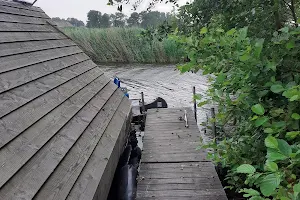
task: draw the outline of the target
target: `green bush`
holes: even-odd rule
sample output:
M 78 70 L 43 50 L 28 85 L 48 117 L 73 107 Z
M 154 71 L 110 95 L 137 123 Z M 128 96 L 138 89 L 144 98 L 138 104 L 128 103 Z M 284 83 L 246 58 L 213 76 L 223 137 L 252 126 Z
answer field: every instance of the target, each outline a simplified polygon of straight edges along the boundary
M 117 28 L 99 29 L 77 28 L 65 28 L 65 33 L 73 39 L 96 63 L 109 62 L 138 63 L 177 63 L 181 61 L 183 56 L 183 52 L 174 41 L 167 39 L 160 41 L 156 39 L 151 40 L 147 40 L 140 36 L 143 29 L 137 28 Z
M 300 129 L 299 125 L 300 114 L 300 28 L 284 27 L 273 34 L 272 40 L 266 41 L 260 38 L 247 38 L 247 28 L 226 30 L 219 28 L 210 29 L 204 28 L 188 37 L 174 35 L 170 37 L 184 46 L 189 55 L 191 62 L 178 67 L 182 72 L 203 70 L 203 74 L 212 74 L 211 85 L 208 91 L 209 101 L 199 102 L 199 106 L 211 102 L 218 103 L 218 113 L 215 120 L 223 126 L 234 125 L 230 132 L 226 132 L 210 144 L 205 145 L 201 147 L 214 149 L 208 156 L 214 161 L 229 169 L 227 176 L 228 187 L 242 193 L 247 198 L 252 200 L 275 199 L 285 200 L 290 199 L 296 200 L 300 198 Z

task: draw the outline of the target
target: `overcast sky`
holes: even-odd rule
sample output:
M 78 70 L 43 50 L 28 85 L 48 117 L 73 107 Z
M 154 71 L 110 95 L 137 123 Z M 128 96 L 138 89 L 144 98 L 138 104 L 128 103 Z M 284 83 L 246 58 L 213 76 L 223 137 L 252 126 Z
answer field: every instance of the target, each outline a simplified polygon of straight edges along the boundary
M 50 17 L 57 17 L 64 18 L 73 17 L 81 20 L 86 22 L 87 18 L 87 14 L 89 10 L 97 10 L 103 13 L 115 13 L 117 10 L 117 8 L 113 6 L 107 6 L 108 0 L 38 0 L 35 6 L 41 7 Z M 157 4 L 154 9 L 163 12 L 170 12 L 172 9 L 172 4 L 166 4 Z M 123 10 L 124 14 L 129 15 L 132 11 L 132 5 L 124 5 Z M 138 11 L 146 10 L 150 0 L 143 0 L 143 2 L 140 6 Z M 180 4 L 184 4 L 187 0 L 180 0 Z M 29 0 L 27 1 L 33 2 L 33 0 Z

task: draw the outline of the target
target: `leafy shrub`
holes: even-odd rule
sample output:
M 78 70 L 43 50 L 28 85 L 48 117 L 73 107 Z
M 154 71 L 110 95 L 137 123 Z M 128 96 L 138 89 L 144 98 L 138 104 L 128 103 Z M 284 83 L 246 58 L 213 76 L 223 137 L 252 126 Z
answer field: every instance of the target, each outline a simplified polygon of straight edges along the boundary
M 217 143 L 213 142 L 202 147 L 215 149 L 208 156 L 217 163 L 221 163 L 223 167 L 227 167 L 230 169 L 226 179 L 230 185 L 227 187 L 235 189 L 251 200 L 272 199 L 300 199 L 300 129 L 299 125 L 300 113 L 300 28 L 293 28 L 285 27 L 274 33 L 272 40 L 266 41 L 260 38 L 247 38 L 247 28 L 226 30 L 219 28 L 208 29 L 204 26 L 199 33 L 195 32 L 189 36 L 169 36 L 174 40 L 181 43 L 189 53 L 190 63 L 178 67 L 182 72 L 203 70 L 203 74 L 211 74 L 215 77 L 210 79 L 211 85 L 208 94 L 211 100 L 200 102 L 199 106 L 211 102 L 217 103 L 219 112 L 215 120 L 222 125 L 235 125 L 232 130 L 219 137 Z

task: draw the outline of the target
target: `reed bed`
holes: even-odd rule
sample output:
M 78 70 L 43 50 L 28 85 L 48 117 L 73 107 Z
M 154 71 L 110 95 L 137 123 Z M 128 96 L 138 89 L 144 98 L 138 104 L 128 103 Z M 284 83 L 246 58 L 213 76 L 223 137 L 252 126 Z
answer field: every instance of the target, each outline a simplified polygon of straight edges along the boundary
M 167 39 L 160 41 L 156 39 L 152 40 L 147 40 L 140 35 L 143 29 L 137 28 L 113 28 L 103 29 L 73 28 L 67 28 L 63 31 L 76 42 L 85 52 L 88 55 L 97 63 L 112 63 L 116 62 L 125 63 L 179 63 L 183 58 L 183 51 L 179 48 L 175 41 Z

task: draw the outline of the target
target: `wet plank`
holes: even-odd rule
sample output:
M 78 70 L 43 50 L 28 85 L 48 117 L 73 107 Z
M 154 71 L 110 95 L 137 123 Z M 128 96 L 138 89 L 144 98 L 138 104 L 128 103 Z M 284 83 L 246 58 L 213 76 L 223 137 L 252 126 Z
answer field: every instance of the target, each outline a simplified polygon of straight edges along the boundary
M 7 72 L 0 74 L 0 93 L 4 92 L 25 84 L 35 80 L 67 68 L 75 65 L 79 65 L 83 67 L 88 66 L 96 66 L 89 58 L 88 56 L 82 53 L 73 55 L 67 56 L 60 58 L 54 59 L 50 61 L 45 62 L 32 65 L 25 68 L 20 68 L 20 69 Z
M 75 46 L 70 46 L 72 47 L 66 47 L 51 49 L 46 50 L 42 51 L 33 52 L 29 53 L 21 54 L 10 56 L 0 58 L 0 73 L 3 73 L 9 71 L 14 70 L 31 65 L 41 63 L 55 59 L 65 57 L 71 55 L 77 54 L 82 52 L 82 51 L 79 47 Z
M 97 80 L 94 81 L 88 86 L 69 98 L 69 101 L 66 101 L 59 106 L 28 129 L 21 134 L 18 139 L 13 141 L 3 148 L 1 149 L 0 154 L 1 171 L 0 174 L 2 178 L 1 185 L 11 176 L 17 172 L 37 151 L 49 140 L 64 126 L 68 123 L 68 121 L 74 118 L 79 111 L 83 109 L 100 90 L 103 89 L 100 93 L 106 92 L 113 87 L 105 87 L 109 80 L 101 75 Z M 77 106 L 72 106 L 71 102 L 77 103 Z M 16 154 L 20 159 L 15 159 Z
M 42 117 L 47 114 L 52 110 L 68 99 L 68 97 L 76 93 L 95 79 L 104 73 L 99 69 L 95 68 L 95 69 L 83 74 L 75 79 L 73 79 L 53 90 L 52 90 L 39 98 L 31 102 L 25 106 L 18 109 L 18 112 L 13 112 L 1 119 L 0 120 L 0 130 L 1 134 L 0 139 L 0 147 L 2 147 L 10 141 L 16 137 L 26 129 L 33 124 Z
M 1 189 L 0 194 L 3 198 L 3 200 L 7 200 L 17 197 L 25 200 L 29 200 L 33 198 L 43 184 L 57 167 L 58 165 L 74 145 L 78 142 L 78 139 L 82 137 L 85 132 L 90 126 L 99 112 L 104 110 L 109 116 L 109 109 L 106 110 L 102 108 L 107 102 L 111 106 L 118 106 L 118 104 L 115 100 L 121 101 L 117 92 L 110 99 L 111 92 L 109 93 L 95 95 L 92 100 L 87 103 L 57 134 L 44 146 L 39 150 L 29 162 L 25 164 L 19 172 Z M 68 172 L 73 174 L 73 169 Z
M 33 6 L 29 6 L 23 5 L 19 3 L 10 2 L 0 1 L 0 5 L 3 6 L 11 7 L 16 8 L 23 9 L 36 12 L 41 12 L 45 13 L 44 12 L 41 8 Z
M 12 43 L 8 43 L 0 44 L 0 57 L 8 56 L 12 55 L 21 54 L 29 52 L 39 51 L 44 50 L 58 48 L 71 46 L 75 46 L 74 42 L 69 39 L 63 39 L 61 40 L 55 40 L 35 41 L 26 42 Z
M 130 104 L 128 99 L 124 97 L 122 102 L 110 123 L 104 133 L 98 145 L 95 150 L 91 156 L 84 169 L 80 175 L 77 181 L 70 192 L 67 200 L 79 200 L 102 199 L 106 199 L 107 197 L 114 173 L 116 167 L 115 163 L 117 163 L 122 152 L 124 148 L 124 144 L 126 137 L 126 133 L 129 125 L 127 119 L 131 119 Z
M 87 62 L 84 68 L 82 64 L 73 65 L 67 68 L 43 77 L 36 80 L 23 85 L 7 92 L 0 94 L 0 118 L 6 115 L 24 105 L 29 102 L 50 91 L 56 88 L 70 80 L 75 78 L 84 73 L 96 67 L 96 66 L 92 65 L 88 65 Z
M 0 32 L 56 32 L 55 28 L 49 25 L 44 25 L 30 24 L 12 23 L 4 22 L 0 22 Z
M 35 199 L 46 199 L 50 197 L 53 199 L 65 199 L 69 193 L 74 184 L 101 138 L 107 126 L 111 120 L 117 109 L 122 100 L 117 93 L 108 100 L 92 122 L 66 156 L 62 162 L 51 176 L 43 186 L 39 192 L 35 197 Z M 111 92 L 107 90 L 100 93 L 99 96 L 101 100 L 105 99 L 105 95 L 109 95 Z M 110 90 L 116 86 L 110 83 L 110 85 Z
M 197 149 L 200 143 L 200 134 L 191 109 L 187 108 L 177 108 L 173 109 L 158 109 L 148 110 L 147 119 L 145 129 L 144 144 L 144 148 L 142 156 L 142 163 L 138 185 L 137 200 L 152 199 L 166 200 L 205 199 L 218 199 L 223 200 L 227 199 L 224 191 L 213 164 L 206 158 L 206 151 Z M 187 112 L 188 122 L 189 128 L 185 127 L 184 114 L 185 109 Z
M 54 32 L 55 33 L 31 32 L 33 33 L 27 32 L 2 32 L 0 35 L 0 43 L 12 43 L 16 42 L 33 41 L 48 40 L 67 39 L 67 37 L 60 33 Z
M 12 22 L 16 23 L 31 24 L 47 24 L 47 20 L 49 19 L 38 18 L 34 18 L 25 16 L 13 15 L 4 13 L 0 13 L 0 21 L 3 22 Z M 2 1 L 0 1 L 0 2 L 4 2 Z
M 30 10 L 19 8 L 14 7 L 10 6 L 0 6 L 0 13 L 3 13 L 16 15 L 32 17 L 38 18 L 51 19 L 43 12 L 37 12 Z

